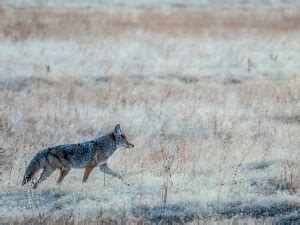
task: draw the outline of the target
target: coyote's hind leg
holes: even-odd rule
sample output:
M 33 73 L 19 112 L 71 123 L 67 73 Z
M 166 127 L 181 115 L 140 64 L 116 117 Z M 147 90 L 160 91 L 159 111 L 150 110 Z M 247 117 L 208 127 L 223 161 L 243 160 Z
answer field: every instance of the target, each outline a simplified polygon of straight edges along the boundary
M 40 183 L 47 179 L 54 171 L 54 169 L 52 167 L 48 166 L 44 168 L 44 170 L 41 175 L 37 182 L 33 185 L 33 189 L 36 189 Z
M 65 177 L 69 172 L 71 168 L 61 168 L 60 171 L 60 175 L 57 181 L 57 184 L 60 184 L 63 180 Z

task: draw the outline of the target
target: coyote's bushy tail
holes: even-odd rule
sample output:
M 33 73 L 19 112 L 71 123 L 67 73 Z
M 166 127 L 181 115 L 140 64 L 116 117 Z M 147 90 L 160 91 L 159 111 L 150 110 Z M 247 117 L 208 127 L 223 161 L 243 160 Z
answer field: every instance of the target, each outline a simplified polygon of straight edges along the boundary
M 22 184 L 23 185 L 25 184 L 32 179 L 35 174 L 43 167 L 44 167 L 45 162 L 47 154 L 47 151 L 43 151 L 45 150 L 41 151 L 37 154 L 35 155 L 26 168 Z

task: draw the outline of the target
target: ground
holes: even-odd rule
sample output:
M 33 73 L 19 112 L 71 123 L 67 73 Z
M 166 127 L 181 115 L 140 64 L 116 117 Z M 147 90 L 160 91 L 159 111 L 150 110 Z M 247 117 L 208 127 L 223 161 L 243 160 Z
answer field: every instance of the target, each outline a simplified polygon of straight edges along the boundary
M 41 6 L 33 1 L 26 7 L 9 1 L 0 8 L 0 151 L 1 166 L 0 220 L 9 223 L 46 223 L 155 222 L 180 222 L 213 224 L 242 222 L 249 223 L 298 223 L 300 215 L 299 175 L 300 167 L 300 44 L 299 40 L 300 26 L 299 7 L 294 4 L 280 5 L 263 7 L 259 5 L 235 5 L 231 7 L 210 5 L 182 7 L 181 2 L 161 7 L 155 7 L 158 3 L 153 1 L 134 7 L 122 6 L 115 0 L 112 5 L 87 8 L 81 5 L 58 7 L 54 0 L 52 6 Z M 55 185 L 58 173 L 54 174 L 36 190 L 21 185 L 25 168 L 31 158 L 44 147 L 90 140 L 112 130 L 118 122 L 136 148 L 117 152 L 109 163 L 112 168 L 121 172 L 129 183 L 129 187 L 95 169 L 86 185 L 82 184 L 83 170 L 73 169 L 60 186 Z

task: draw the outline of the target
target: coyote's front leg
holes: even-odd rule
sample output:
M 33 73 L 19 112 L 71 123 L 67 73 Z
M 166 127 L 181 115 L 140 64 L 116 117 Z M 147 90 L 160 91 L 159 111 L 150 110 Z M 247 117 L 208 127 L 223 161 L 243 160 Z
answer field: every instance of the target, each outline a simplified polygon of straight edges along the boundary
M 118 178 L 121 180 L 122 180 L 123 183 L 129 186 L 129 184 L 125 181 L 123 176 L 117 172 L 115 171 L 114 171 L 108 167 L 107 163 L 100 165 L 100 171 L 101 171 L 108 174 Z

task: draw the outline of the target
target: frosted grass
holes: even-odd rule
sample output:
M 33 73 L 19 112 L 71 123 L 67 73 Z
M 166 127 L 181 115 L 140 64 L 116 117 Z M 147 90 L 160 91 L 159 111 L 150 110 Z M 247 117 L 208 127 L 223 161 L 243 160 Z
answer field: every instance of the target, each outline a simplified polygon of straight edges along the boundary
M 28 40 L 17 42 L 2 40 L 0 44 L 0 70 L 2 78 L 40 76 L 54 76 L 68 75 L 80 77 L 89 76 L 129 76 L 133 75 L 140 76 L 181 75 L 189 76 L 248 77 L 258 76 L 276 79 L 285 79 L 296 75 L 300 69 L 299 58 L 300 45 L 295 35 L 277 37 L 242 35 L 229 39 L 219 38 L 207 36 L 199 39 L 181 36 L 175 37 L 166 36 L 149 33 L 138 32 L 134 34 L 125 34 L 115 39 L 103 39 L 85 42 L 48 40 Z M 48 65 L 50 70 L 47 70 Z

